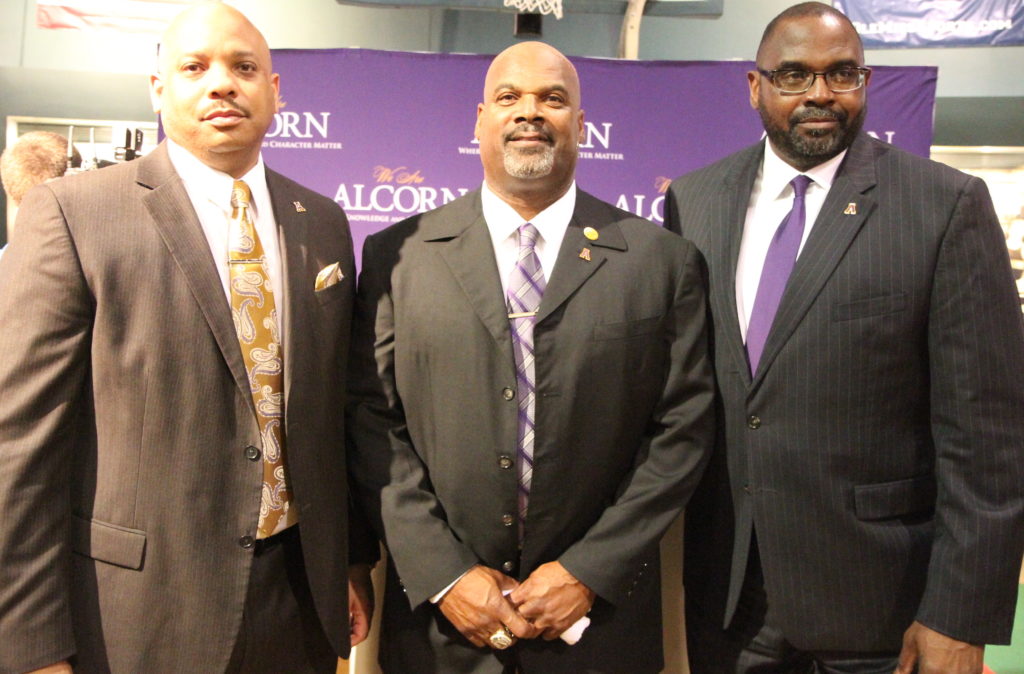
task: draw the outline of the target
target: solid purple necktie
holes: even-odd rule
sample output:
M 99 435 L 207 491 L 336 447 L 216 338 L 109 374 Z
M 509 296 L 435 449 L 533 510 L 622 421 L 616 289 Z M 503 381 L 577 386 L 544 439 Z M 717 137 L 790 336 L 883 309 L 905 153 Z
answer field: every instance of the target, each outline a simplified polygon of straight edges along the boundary
M 543 272 L 535 248 L 539 233 L 534 225 L 527 223 L 519 228 L 519 250 L 515 266 L 510 275 L 507 292 L 512 342 L 517 372 L 518 425 L 517 432 L 517 448 L 519 527 L 521 537 L 526 516 L 533 469 L 535 402 L 535 372 L 533 332 L 536 316 L 546 284 Z
M 746 346 L 751 374 L 756 373 L 759 361 L 780 302 L 796 260 L 805 227 L 805 193 L 812 179 L 804 175 L 798 175 L 791 182 L 794 194 L 792 209 L 779 226 L 770 244 L 763 267 L 747 331 Z

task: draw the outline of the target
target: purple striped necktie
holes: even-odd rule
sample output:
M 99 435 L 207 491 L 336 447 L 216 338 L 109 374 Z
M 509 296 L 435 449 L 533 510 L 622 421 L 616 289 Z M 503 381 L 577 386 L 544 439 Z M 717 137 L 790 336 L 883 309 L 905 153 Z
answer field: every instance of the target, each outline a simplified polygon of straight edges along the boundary
M 535 410 L 535 370 L 533 333 L 536 316 L 546 284 L 540 261 L 534 249 L 540 233 L 530 222 L 519 227 L 519 250 L 516 263 L 509 277 L 507 296 L 512 342 L 517 372 L 518 425 L 517 430 L 517 451 L 519 524 L 520 538 L 522 535 L 532 478 L 533 464 Z
M 769 246 L 762 271 L 747 331 L 746 346 L 751 374 L 756 372 L 773 321 L 797 257 L 805 226 L 805 194 L 811 180 L 808 176 L 798 175 L 791 182 L 794 194 L 793 206 L 776 231 Z

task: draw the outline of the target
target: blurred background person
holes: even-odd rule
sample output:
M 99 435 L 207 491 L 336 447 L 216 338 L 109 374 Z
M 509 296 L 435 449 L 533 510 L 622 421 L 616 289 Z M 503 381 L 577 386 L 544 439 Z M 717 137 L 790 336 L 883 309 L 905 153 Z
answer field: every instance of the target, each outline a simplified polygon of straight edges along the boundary
M 7 198 L 16 210 L 25 194 L 33 187 L 53 179 L 63 176 L 69 166 L 68 151 L 68 141 L 60 135 L 49 131 L 33 131 L 22 135 L 0 155 L 0 180 Z M 72 148 L 70 165 L 77 168 L 81 163 L 81 158 L 77 149 Z M 7 236 L 8 242 L 14 230 L 14 217 L 8 220 Z M 6 245 L 0 248 L 0 256 L 5 249 Z

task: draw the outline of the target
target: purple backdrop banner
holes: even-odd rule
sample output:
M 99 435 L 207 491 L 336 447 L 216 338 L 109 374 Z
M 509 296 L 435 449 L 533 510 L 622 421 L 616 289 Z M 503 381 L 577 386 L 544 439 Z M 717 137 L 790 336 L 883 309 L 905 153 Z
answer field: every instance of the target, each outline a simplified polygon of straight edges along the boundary
M 365 236 L 405 217 L 434 208 L 480 186 L 483 174 L 473 130 L 489 56 L 390 52 L 354 49 L 331 50 L 274 50 L 274 69 L 281 74 L 281 108 L 264 141 L 263 152 L 267 165 L 338 202 L 348 212 L 358 253 Z M 573 58 L 581 79 L 586 135 L 577 169 L 577 182 L 584 190 L 661 224 L 665 189 L 672 178 L 712 162 L 763 137 L 758 113 L 749 107 L 746 75 L 751 62 L 622 61 L 609 59 Z M 869 89 L 870 110 L 864 128 L 875 136 L 927 157 L 932 136 L 936 75 L 935 67 L 877 67 Z

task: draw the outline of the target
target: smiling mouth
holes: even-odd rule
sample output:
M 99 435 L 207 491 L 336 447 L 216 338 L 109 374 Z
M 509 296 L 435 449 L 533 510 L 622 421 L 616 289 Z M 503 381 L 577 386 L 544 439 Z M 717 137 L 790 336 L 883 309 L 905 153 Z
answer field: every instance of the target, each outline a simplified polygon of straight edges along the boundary
M 551 145 L 554 143 L 552 136 L 539 126 L 530 124 L 520 124 L 505 135 L 504 140 L 506 144 L 512 144 L 520 146 Z
M 535 135 L 531 135 L 529 136 L 518 136 L 510 138 L 508 142 L 520 144 L 550 144 L 551 140 L 545 136 Z

